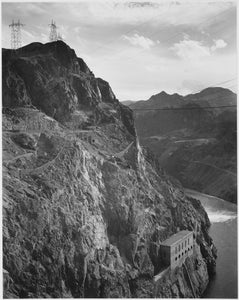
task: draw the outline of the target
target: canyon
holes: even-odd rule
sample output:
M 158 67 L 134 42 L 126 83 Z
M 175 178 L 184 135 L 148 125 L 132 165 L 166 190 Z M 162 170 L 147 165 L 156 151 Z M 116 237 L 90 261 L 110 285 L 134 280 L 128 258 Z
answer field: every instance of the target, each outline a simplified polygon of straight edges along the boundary
M 137 131 L 141 145 L 148 148 L 153 154 L 157 156 L 162 167 L 171 175 L 179 179 L 183 186 L 200 192 L 219 197 L 233 203 L 237 203 L 237 172 L 236 168 L 237 164 L 237 113 L 236 109 L 237 103 L 237 95 L 226 88 L 212 87 L 203 90 L 197 93 L 184 96 L 177 94 L 170 95 L 164 92 L 154 95 L 145 101 L 127 102 L 126 104 L 134 111 Z
M 120 103 L 114 94 L 108 82 L 95 77 L 82 58 L 78 58 L 73 49 L 61 41 L 44 44 L 33 43 L 16 50 L 2 49 L 2 95 L 3 111 L 2 115 L 3 151 L 3 242 L 4 298 L 98 298 L 102 298 L 201 297 L 216 269 L 216 249 L 209 234 L 210 221 L 199 200 L 187 196 L 180 182 L 167 174 L 162 168 L 155 156 L 140 145 L 136 132 L 132 110 Z M 163 261 L 159 254 L 160 243 L 179 230 L 195 231 L 195 251 L 185 262 L 188 272 L 179 267 L 166 273 L 163 278 L 155 281 L 155 276 L 162 270 Z

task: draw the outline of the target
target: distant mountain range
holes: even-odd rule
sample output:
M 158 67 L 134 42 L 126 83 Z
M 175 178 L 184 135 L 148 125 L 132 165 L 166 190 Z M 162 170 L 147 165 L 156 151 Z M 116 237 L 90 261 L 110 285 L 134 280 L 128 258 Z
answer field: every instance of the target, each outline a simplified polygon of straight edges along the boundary
M 128 106 L 134 103 L 134 101 L 130 100 L 124 100 L 126 101 L 121 101 L 121 103 L 127 106 Z
M 175 107 L 179 107 L 182 105 L 191 104 L 195 102 L 200 105 L 206 104 L 211 106 L 220 105 L 236 105 L 236 96 L 233 92 L 228 89 L 223 88 L 219 87 L 209 87 L 197 93 L 184 96 L 180 95 L 176 93 L 172 94 L 168 94 L 164 91 L 157 94 L 151 96 L 148 100 L 132 101 L 131 100 L 123 101 L 122 103 L 131 107 L 132 108 L 152 108 Z
M 208 88 L 198 93 L 185 96 L 177 94 L 169 95 L 164 91 L 152 96 L 148 100 L 134 102 L 128 105 L 135 113 L 137 133 L 143 146 L 147 147 L 158 157 L 161 164 L 169 173 L 179 179 L 186 187 L 191 188 L 213 195 L 224 198 L 229 201 L 236 202 L 236 115 L 237 95 L 230 90 L 218 87 Z
M 209 278 L 215 270 L 216 249 L 208 232 L 210 224 L 208 217 L 201 204 L 186 195 L 181 185 L 160 169 L 158 162 L 139 146 L 132 111 L 117 100 L 108 82 L 100 78 L 96 78 L 82 58 L 76 56 L 75 51 L 62 41 L 43 44 L 33 43 L 16 50 L 2 49 L 2 141 L 3 211 L 2 215 L 3 255 L 3 298 L 169 298 L 200 298 L 208 285 Z M 191 284 L 185 276 L 185 268 L 167 269 L 163 281 L 154 277 L 166 266 L 159 250 L 161 243 L 179 230 L 197 231 L 194 243 L 197 250 L 193 255 L 184 254 L 188 268 L 187 275 L 194 279 Z

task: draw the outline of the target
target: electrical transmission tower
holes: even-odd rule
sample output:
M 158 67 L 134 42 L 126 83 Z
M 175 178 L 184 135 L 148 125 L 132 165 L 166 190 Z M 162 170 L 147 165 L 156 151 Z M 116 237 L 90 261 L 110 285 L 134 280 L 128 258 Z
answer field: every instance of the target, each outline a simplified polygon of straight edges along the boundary
M 59 40 L 63 41 L 63 37 L 62 36 L 58 31 L 57 40 Z
M 14 22 L 14 20 L 12 20 L 12 22 L 9 26 L 11 29 L 11 47 L 12 49 L 16 49 L 20 48 L 22 43 L 21 38 L 21 27 L 25 25 L 19 22 L 21 21 L 19 19 L 18 22 Z
M 52 20 L 51 24 L 49 24 L 50 28 L 50 33 L 49 38 L 50 42 L 56 41 L 58 40 L 57 31 L 57 27 L 54 21 Z

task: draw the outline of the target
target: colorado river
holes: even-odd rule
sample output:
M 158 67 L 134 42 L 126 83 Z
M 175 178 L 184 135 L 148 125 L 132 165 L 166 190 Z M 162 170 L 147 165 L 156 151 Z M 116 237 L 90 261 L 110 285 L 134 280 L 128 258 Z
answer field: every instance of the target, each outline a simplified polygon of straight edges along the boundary
M 186 190 L 187 195 L 200 200 L 208 214 L 211 224 L 209 233 L 213 240 L 218 252 L 217 264 L 215 277 L 211 281 L 204 295 L 204 298 L 237 298 L 237 205 L 230 203 L 218 198 L 190 190 Z

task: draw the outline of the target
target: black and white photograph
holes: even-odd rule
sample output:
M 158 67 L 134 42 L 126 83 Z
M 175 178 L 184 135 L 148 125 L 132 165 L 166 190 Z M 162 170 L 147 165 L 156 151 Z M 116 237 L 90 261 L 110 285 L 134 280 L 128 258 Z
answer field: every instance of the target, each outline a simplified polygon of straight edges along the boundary
M 2 203 L 1 207 L 2 229 L 2 274 L 1 299 L 69 298 L 175 298 L 238 299 L 237 168 L 237 0 L 108 0 L 18 1 L 1 1 L 2 84 L 1 179 Z

